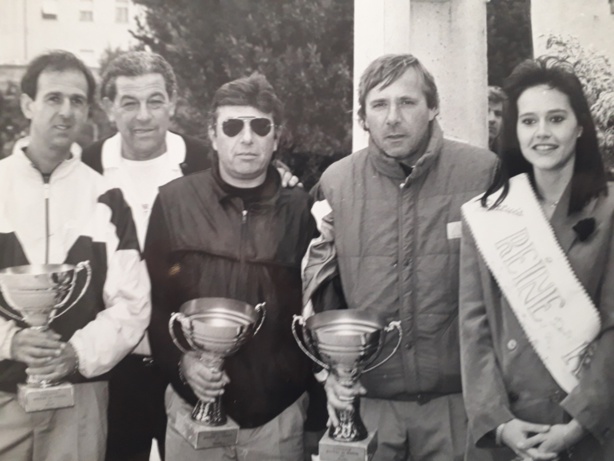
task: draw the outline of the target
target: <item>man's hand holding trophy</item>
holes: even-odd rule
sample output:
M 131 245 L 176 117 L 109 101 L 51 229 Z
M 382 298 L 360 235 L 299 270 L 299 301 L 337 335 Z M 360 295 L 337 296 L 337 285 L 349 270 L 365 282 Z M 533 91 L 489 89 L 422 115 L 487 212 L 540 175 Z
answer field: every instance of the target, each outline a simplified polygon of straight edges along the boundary
M 392 357 L 401 344 L 402 332 L 399 321 L 392 321 L 387 324 L 382 316 L 371 312 L 352 310 L 331 310 L 316 314 L 306 319 L 302 316 L 295 315 L 292 326 L 294 336 L 299 346 L 308 357 L 324 369 L 325 376 L 325 387 L 331 424 L 328 432 L 319 442 L 319 460 L 324 461 L 365 461 L 371 459 L 377 446 L 377 430 L 373 427 L 370 432 L 365 426 L 360 415 L 360 402 L 358 397 L 366 392 L 359 381 L 360 376 L 380 366 Z M 397 341 L 391 352 L 377 364 L 373 364 L 380 355 L 388 336 L 393 330 L 397 331 Z
M 172 315 L 169 322 L 169 330 L 174 343 L 184 354 L 179 364 L 182 377 L 200 400 L 190 414 L 178 415 L 175 422 L 176 428 L 195 449 L 234 445 L 237 441 L 239 426 L 227 416 L 222 405 L 222 396 L 229 377 L 223 372 L 224 359 L 238 351 L 241 346 L 258 332 L 265 319 L 265 302 L 254 306 L 237 300 L 226 298 L 197 298 L 183 304 L 179 312 Z M 177 332 L 176 323 L 180 326 Z
M 70 343 L 61 341 L 60 335 L 50 328 L 50 324 L 57 318 L 69 311 L 81 298 L 87 289 L 91 278 L 91 270 L 88 260 L 74 265 L 62 264 L 27 265 L 11 267 L 0 270 L 0 290 L 5 302 L 0 304 L 0 310 L 11 319 L 28 326 L 15 334 L 11 347 L 11 354 L 14 359 L 25 364 L 28 377 L 25 384 L 18 384 L 18 401 L 25 410 L 29 412 L 68 407 L 74 405 L 74 395 L 73 386 L 69 383 L 63 383 L 62 379 L 76 371 L 78 367 L 78 357 Z M 86 279 L 78 295 L 73 297 L 78 275 L 81 271 L 85 271 Z

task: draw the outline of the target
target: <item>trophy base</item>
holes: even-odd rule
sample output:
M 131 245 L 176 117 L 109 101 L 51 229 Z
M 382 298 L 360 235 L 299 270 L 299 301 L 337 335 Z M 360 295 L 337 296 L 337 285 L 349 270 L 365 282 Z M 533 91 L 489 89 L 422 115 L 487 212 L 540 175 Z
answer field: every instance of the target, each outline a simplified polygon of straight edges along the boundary
M 219 426 L 207 426 L 192 419 L 190 413 L 178 415 L 175 424 L 175 428 L 194 449 L 201 449 L 236 445 L 238 439 L 239 425 L 228 417 L 226 424 Z
M 337 441 L 333 439 L 326 433 L 319 442 L 319 461 L 370 461 L 375 453 L 377 446 L 377 431 L 373 431 L 368 434 L 366 439 L 360 441 L 348 442 Z
M 72 384 L 68 383 L 63 383 L 45 388 L 32 387 L 25 384 L 18 384 L 18 401 L 22 408 L 27 412 L 33 412 L 70 407 L 74 405 L 74 388 Z

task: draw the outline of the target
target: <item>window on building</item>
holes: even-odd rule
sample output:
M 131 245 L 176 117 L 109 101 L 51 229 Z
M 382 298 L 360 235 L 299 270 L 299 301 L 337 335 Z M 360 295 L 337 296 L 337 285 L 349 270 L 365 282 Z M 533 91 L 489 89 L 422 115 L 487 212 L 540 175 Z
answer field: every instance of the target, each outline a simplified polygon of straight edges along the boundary
M 128 4 L 128 0 L 116 0 L 116 3 L 121 4 L 126 4 L 126 5 Z
M 80 10 L 79 13 L 79 20 L 82 22 L 93 22 L 93 11 L 91 10 Z
M 122 7 L 118 6 L 117 8 L 116 6 L 116 21 L 117 23 L 121 23 L 123 24 L 128 23 L 129 19 L 128 12 L 128 8 L 126 7 Z
M 614 14 L 614 0 L 609 0 L 611 14 Z
M 58 13 L 58 8 L 57 1 L 53 0 L 43 0 L 41 8 L 41 14 L 43 19 L 53 20 L 57 19 Z

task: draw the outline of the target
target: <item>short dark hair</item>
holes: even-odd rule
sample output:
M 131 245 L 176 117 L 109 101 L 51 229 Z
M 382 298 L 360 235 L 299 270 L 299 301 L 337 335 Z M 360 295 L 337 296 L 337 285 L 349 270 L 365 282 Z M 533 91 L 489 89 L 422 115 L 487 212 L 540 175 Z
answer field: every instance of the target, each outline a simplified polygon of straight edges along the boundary
M 273 88 L 266 78 L 261 74 L 255 73 L 247 77 L 236 79 L 221 86 L 214 94 L 210 114 L 210 126 L 214 127 L 217 121 L 217 109 L 222 106 L 252 106 L 264 113 L 271 113 L 273 117 L 273 123 L 277 126 L 283 125 L 283 105 L 275 93 Z
M 507 98 L 505 93 L 500 86 L 489 86 L 488 89 L 488 99 L 489 103 L 503 103 Z
M 599 149 L 595 125 L 580 81 L 573 71 L 573 67 L 570 63 L 551 56 L 544 56 L 534 60 L 526 60 L 518 65 L 504 83 L 504 90 L 508 97 L 503 124 L 503 142 L 500 167 L 494 179 L 482 199 L 482 205 L 486 206 L 487 197 L 502 188 L 502 193 L 495 205 L 501 202 L 509 192 L 509 178 L 527 172 L 534 186 L 533 167 L 523 156 L 520 148 L 516 131 L 518 116 L 518 100 L 525 90 L 540 85 L 546 85 L 565 94 L 568 98 L 582 131 L 576 142 L 574 170 L 571 182 L 571 194 L 568 214 L 579 211 L 587 204 L 589 200 L 602 194 L 607 194 L 607 178 L 602 158 Z
M 67 51 L 61 50 L 54 50 L 38 56 L 30 62 L 21 81 L 21 91 L 34 100 L 36 98 L 39 75 L 45 71 L 60 71 L 74 70 L 83 73 L 87 83 L 88 88 L 87 93 L 87 100 L 89 104 L 93 104 L 96 88 L 96 81 L 90 69 L 78 58 L 73 54 Z
M 388 54 L 375 59 L 366 69 L 363 73 L 359 83 L 358 96 L 359 104 L 358 115 L 360 123 L 364 125 L 366 110 L 365 106 L 368 93 L 374 88 L 382 83 L 385 88 L 399 79 L 408 69 L 415 69 L 421 78 L 423 83 L 423 88 L 428 108 L 433 109 L 439 109 L 439 99 L 438 90 L 433 77 L 417 58 L 410 54 Z
M 152 52 L 140 51 L 129 51 L 121 54 L 110 61 L 102 77 L 101 88 L 101 96 L 114 100 L 117 91 L 116 86 L 116 79 L 121 76 L 128 77 L 136 77 L 148 74 L 157 73 L 162 75 L 169 98 L 175 97 L 177 90 L 177 84 L 175 74 L 170 64 L 160 55 Z

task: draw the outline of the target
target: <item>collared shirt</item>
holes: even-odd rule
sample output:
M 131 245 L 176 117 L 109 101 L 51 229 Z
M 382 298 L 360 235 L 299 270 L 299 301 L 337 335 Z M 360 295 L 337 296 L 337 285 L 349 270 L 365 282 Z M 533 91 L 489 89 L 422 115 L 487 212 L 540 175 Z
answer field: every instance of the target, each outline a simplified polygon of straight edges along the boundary
M 166 142 L 167 150 L 159 157 L 150 160 L 134 161 L 123 158 L 121 154 L 121 137 L 120 132 L 106 140 L 102 148 L 102 156 L 103 174 L 113 187 L 117 187 L 122 190 L 127 201 L 131 208 L 137 229 L 140 247 L 143 248 L 147 226 L 152 205 L 157 195 L 157 188 L 183 175 L 180 165 L 185 160 L 186 148 L 184 140 L 178 135 L 167 131 Z

